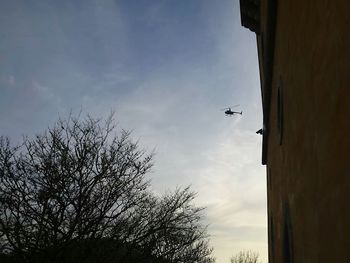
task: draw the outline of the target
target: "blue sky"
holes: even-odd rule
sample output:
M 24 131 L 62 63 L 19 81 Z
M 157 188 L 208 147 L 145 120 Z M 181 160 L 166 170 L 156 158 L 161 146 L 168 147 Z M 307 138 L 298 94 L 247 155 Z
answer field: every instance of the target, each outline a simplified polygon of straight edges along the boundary
M 24 134 L 32 135 L 43 130 L 60 116 L 66 116 L 69 111 L 90 113 L 94 116 L 103 117 L 114 111 L 120 127 L 132 130 L 134 135 L 145 148 L 156 150 L 154 171 L 151 175 L 154 191 L 162 192 L 175 187 L 191 184 L 193 189 L 198 192 L 197 203 L 207 207 L 207 220 L 218 263 L 229 262 L 229 256 L 243 248 L 257 250 L 266 262 L 267 255 L 265 169 L 261 164 L 261 137 L 254 133 L 262 126 L 261 103 L 255 35 L 240 25 L 239 5 L 237 0 L 124 0 L 44 1 L 22 0 L 6 0 L 1 2 L 0 15 L 0 84 L 1 94 L 0 101 L 1 135 L 9 135 L 15 142 Z M 226 118 L 220 109 L 239 103 L 244 115 Z

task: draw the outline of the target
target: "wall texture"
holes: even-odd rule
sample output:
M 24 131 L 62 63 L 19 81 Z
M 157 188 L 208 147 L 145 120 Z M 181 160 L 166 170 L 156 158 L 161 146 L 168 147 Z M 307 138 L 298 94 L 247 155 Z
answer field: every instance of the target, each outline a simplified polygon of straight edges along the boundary
M 277 3 L 276 28 L 269 119 L 269 129 L 267 153 L 269 239 L 270 263 L 289 262 L 350 262 L 350 0 L 344 0 L 282 0 Z

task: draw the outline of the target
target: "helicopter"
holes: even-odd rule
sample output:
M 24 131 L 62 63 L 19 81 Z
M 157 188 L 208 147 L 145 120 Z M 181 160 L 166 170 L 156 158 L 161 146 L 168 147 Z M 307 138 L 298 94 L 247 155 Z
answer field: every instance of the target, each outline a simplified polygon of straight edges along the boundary
M 225 115 L 230 117 L 234 115 L 234 114 L 238 114 L 242 115 L 242 111 L 240 112 L 236 111 L 232 111 L 231 108 L 233 108 L 239 106 L 239 104 L 231 107 L 230 107 L 222 109 L 223 110 L 225 111 Z

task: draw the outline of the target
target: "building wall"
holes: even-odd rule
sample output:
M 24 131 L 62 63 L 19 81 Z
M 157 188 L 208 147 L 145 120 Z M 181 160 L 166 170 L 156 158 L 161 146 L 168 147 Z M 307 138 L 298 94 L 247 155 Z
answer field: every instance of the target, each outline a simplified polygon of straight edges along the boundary
M 286 262 L 350 262 L 350 0 L 280 0 L 277 4 L 276 28 L 271 96 L 267 158 L 269 234 L 270 263 Z M 278 92 L 280 96 L 280 106 L 278 106 Z M 277 115 L 280 107 L 280 119 Z

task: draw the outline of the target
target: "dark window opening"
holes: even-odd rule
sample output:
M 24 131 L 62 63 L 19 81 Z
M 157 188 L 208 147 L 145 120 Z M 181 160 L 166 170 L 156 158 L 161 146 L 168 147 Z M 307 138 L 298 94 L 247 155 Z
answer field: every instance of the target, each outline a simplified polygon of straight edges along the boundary
M 271 168 L 268 168 L 267 173 L 267 190 L 270 192 L 272 189 L 272 181 L 271 176 L 272 178 Z
M 286 263 L 293 263 L 293 247 L 292 230 L 290 217 L 290 213 L 288 204 L 284 204 L 283 218 L 282 235 L 282 254 L 283 262 Z
M 283 131 L 283 97 L 282 86 L 282 82 L 280 79 L 280 82 L 278 86 L 277 103 L 277 121 L 278 139 L 279 145 L 282 145 Z

